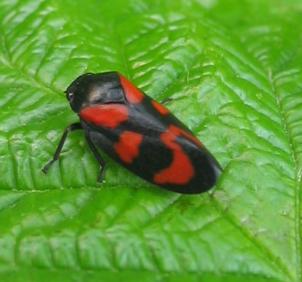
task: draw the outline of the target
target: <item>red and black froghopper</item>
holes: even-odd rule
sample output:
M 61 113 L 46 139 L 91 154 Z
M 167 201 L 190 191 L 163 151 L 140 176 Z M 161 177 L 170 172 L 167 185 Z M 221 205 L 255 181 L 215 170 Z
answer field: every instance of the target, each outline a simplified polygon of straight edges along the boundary
M 95 74 L 89 73 L 80 76 L 72 82 L 65 92 L 72 110 L 78 114 L 81 122 L 72 124 L 66 128 L 52 160 L 42 169 L 46 173 L 53 162 L 58 159 L 69 131 L 83 129 L 88 144 L 100 166 L 99 182 L 103 180 L 106 164 L 99 151 L 100 148 L 113 159 L 135 174 L 148 181 L 169 190 L 186 194 L 200 193 L 209 190 L 216 182 L 221 170 L 219 164 L 211 154 L 183 123 L 178 120 L 166 107 L 147 96 L 123 76 L 117 72 L 107 72 Z

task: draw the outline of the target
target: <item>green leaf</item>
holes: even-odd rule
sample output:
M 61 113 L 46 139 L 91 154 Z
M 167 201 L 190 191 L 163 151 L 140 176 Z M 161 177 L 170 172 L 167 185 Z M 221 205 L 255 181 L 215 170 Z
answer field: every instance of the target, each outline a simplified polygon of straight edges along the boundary
M 302 6 L 300 0 L 244 0 L 192 0 L 140 1 L 130 0 L 94 1 L 1 0 L 0 5 L 0 231 L 0 277 L 2 281 L 130 281 L 302 281 L 301 247 L 302 109 Z M 171 101 L 168 107 L 191 128 L 222 164 L 224 171 L 213 192 L 195 196 L 180 195 L 159 189 L 133 175 L 109 159 L 106 183 L 99 185 L 96 181 L 98 167 L 85 142 L 82 133 L 76 132 L 70 136 L 60 160 L 56 162 L 46 176 L 41 173 L 41 168 L 51 157 L 64 128 L 78 119 L 71 110 L 62 92 L 74 78 L 85 72 L 98 72 L 116 70 L 124 74 L 151 96 L 160 101 L 169 97 Z

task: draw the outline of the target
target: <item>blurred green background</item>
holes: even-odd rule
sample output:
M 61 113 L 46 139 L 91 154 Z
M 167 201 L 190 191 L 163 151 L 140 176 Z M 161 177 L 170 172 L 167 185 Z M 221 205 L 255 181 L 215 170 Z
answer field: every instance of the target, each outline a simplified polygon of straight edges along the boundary
M 0 281 L 143 281 L 173 282 L 194 281 L 302 281 L 301 249 L 302 101 L 302 0 L 243 0 L 161 0 L 148 1 L 128 0 L 77 0 L 0 0 L 0 274 Z M 187 125 L 213 153 L 225 169 L 213 192 L 194 196 L 180 195 L 162 190 L 145 182 L 107 158 L 109 163 L 105 184 L 99 185 L 96 181 L 98 167 L 84 140 L 83 133 L 75 132 L 69 138 L 61 158 L 45 177 L 40 169 L 52 155 L 64 128 L 78 118 L 71 110 L 62 92 L 74 78 L 85 72 L 116 70 L 125 75 L 148 94 L 159 101 L 170 98 L 168 108 Z

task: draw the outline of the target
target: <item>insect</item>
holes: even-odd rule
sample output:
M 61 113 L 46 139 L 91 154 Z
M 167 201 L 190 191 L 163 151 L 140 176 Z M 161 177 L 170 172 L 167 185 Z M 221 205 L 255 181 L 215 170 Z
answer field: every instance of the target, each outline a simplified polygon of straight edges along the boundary
M 117 72 L 105 72 L 103 73 L 87 73 L 80 76 L 73 81 L 65 92 L 68 100 L 73 111 L 78 114 L 80 122 L 69 125 L 65 130 L 54 154 L 53 159 L 46 164 L 42 170 L 45 174 L 50 167 L 59 157 L 68 134 L 75 130 L 83 130 L 89 147 L 100 166 L 98 181 L 102 182 L 105 172 L 106 164 L 100 153 L 100 149 L 105 152 L 113 159 L 135 174 L 148 181 L 169 190 L 186 194 L 193 194 L 207 191 L 215 184 L 222 168 L 211 154 L 183 123 L 176 118 L 165 106 L 152 99 L 141 91 L 122 75 Z

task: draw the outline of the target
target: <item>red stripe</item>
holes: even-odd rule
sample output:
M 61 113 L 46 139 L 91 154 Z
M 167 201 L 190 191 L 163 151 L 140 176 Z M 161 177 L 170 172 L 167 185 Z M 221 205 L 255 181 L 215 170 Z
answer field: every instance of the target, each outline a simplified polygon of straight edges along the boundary
M 202 147 L 203 145 L 197 138 L 190 133 L 174 125 L 170 125 L 168 129 L 170 131 L 174 133 L 174 134 L 178 136 L 181 135 L 187 139 L 191 141 L 199 147 Z
M 140 90 L 136 87 L 128 80 L 124 77 L 125 76 L 120 75 L 120 82 L 122 86 L 126 96 L 127 100 L 131 103 L 141 103 L 144 98 L 144 96 Z
M 195 173 L 194 168 L 189 158 L 186 153 L 182 150 L 181 146 L 175 142 L 178 134 L 176 134 L 168 129 L 167 131 L 161 134 L 160 138 L 167 147 L 172 150 L 173 154 L 173 158 L 170 166 L 162 170 L 155 174 L 154 178 L 154 182 L 158 184 L 173 184 L 184 185 L 188 183 L 193 177 Z
M 141 134 L 129 131 L 125 131 L 120 135 L 119 142 L 114 145 L 114 148 L 117 154 L 119 155 L 120 159 L 129 164 L 133 162 L 133 161 L 139 154 L 139 147 L 143 139 L 143 137 Z
M 169 110 L 161 104 L 153 100 L 152 103 L 153 106 L 160 114 L 165 115 L 169 114 Z
M 128 119 L 128 111 L 127 107 L 123 105 L 109 104 L 107 105 L 99 105 L 95 106 L 87 107 L 81 110 L 79 114 L 81 118 L 85 121 L 96 125 L 101 126 L 112 129 L 117 127 L 120 124 Z

